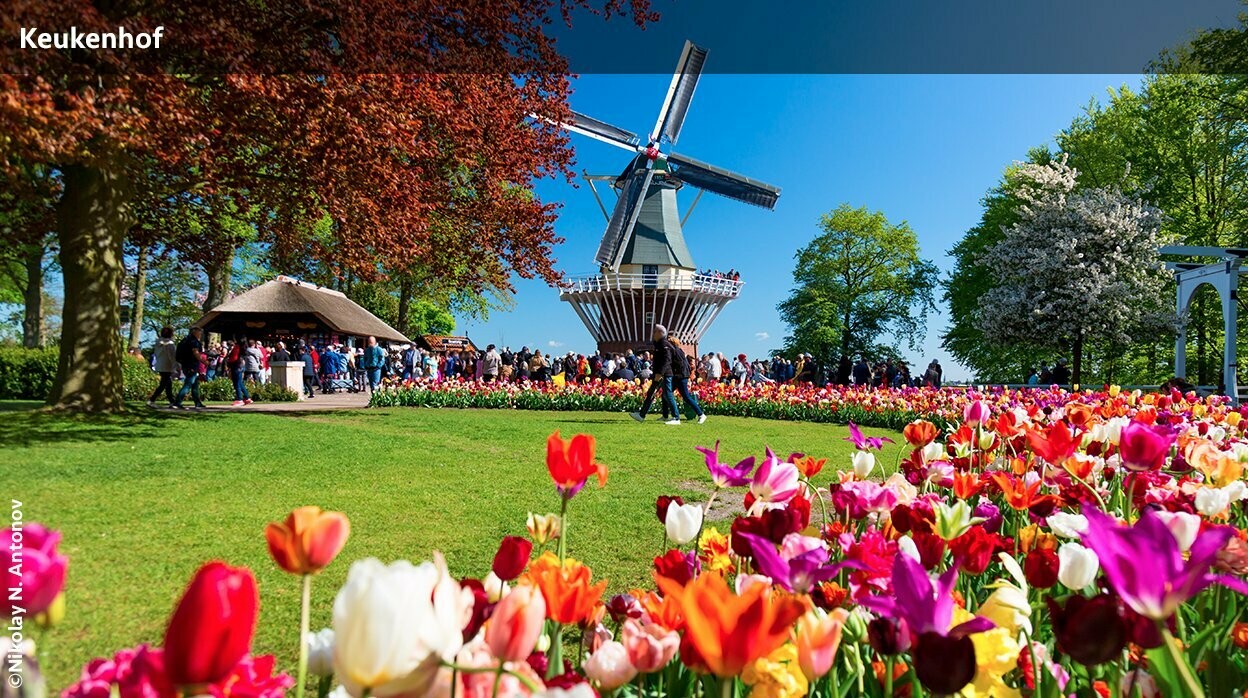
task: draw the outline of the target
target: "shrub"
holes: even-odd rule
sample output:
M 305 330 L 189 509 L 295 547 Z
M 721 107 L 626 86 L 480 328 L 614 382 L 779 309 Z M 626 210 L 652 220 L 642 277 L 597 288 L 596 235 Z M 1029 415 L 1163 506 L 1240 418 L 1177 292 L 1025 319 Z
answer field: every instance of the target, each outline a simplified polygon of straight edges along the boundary
M 58 350 L 54 348 L 29 349 L 18 347 L 0 347 L 0 399 L 41 400 L 46 399 L 52 385 L 57 370 Z

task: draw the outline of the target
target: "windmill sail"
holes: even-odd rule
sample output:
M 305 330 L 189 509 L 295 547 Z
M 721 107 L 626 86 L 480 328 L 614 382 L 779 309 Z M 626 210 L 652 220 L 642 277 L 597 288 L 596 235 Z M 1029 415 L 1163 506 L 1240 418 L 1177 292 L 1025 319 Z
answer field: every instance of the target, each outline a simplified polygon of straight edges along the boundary
M 638 136 L 631 132 L 586 115 L 573 111 L 571 122 L 559 122 L 535 114 L 530 116 L 559 126 L 569 131 L 581 134 L 612 145 L 632 151 L 636 150 L 639 140 Z
M 769 209 L 774 209 L 780 194 L 779 188 L 751 178 L 673 152 L 667 158 L 670 173 L 682 182 L 715 194 Z
M 686 41 L 666 98 L 659 114 L 652 140 L 656 142 L 665 138 L 672 144 L 676 143 L 691 102 L 707 56 L 706 50 Z
M 618 269 L 641 210 L 642 203 L 653 179 L 654 171 L 652 167 L 647 167 L 644 171 L 634 170 L 625 183 L 617 202 L 595 258 L 602 265 L 614 271 Z

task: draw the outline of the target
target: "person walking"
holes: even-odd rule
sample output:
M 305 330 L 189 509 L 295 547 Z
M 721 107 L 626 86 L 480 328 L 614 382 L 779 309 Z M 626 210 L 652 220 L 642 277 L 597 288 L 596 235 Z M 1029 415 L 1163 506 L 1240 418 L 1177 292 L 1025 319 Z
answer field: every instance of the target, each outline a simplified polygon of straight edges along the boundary
M 175 357 L 180 367 L 184 377 L 184 382 L 172 404 L 172 408 L 182 408 L 183 401 L 187 395 L 191 394 L 196 409 L 203 409 L 204 405 L 201 397 L 199 385 L 200 374 L 199 369 L 202 357 L 202 329 L 198 327 L 192 327 L 185 338 L 178 345 L 175 351 Z
M 689 389 L 689 382 L 691 366 L 687 356 L 675 338 L 668 338 L 668 346 L 672 356 L 671 361 L 673 374 L 670 383 L 679 394 L 686 406 L 692 408 L 697 417 L 697 421 L 700 425 L 706 421 L 706 417 L 696 397 Z M 679 424 L 680 411 L 673 411 L 673 417 Z M 675 406 L 674 396 L 671 400 L 671 406 Z
M 163 391 L 170 406 L 175 402 L 172 387 L 173 374 L 177 369 L 177 346 L 173 339 L 174 329 L 167 326 L 162 328 L 159 339 L 153 350 L 153 368 L 160 376 L 160 383 L 146 402 L 149 407 L 156 407 L 156 399 Z
M 247 340 L 244 356 L 244 364 L 245 380 L 251 382 L 260 383 L 264 366 L 265 360 L 263 351 L 259 342 L 253 339 Z
M 232 406 L 237 407 L 250 404 L 251 400 L 244 381 L 245 377 L 245 352 L 246 338 L 241 336 L 236 338 L 227 355 L 226 362 L 234 386 L 235 398 Z
M 309 399 L 314 397 L 313 387 L 316 379 L 317 371 L 316 364 L 311 347 L 305 343 L 301 342 L 297 349 L 299 360 L 303 362 L 302 375 L 305 394 Z
M 364 355 L 364 366 L 367 376 L 370 391 L 375 391 L 380 383 L 382 369 L 385 362 L 385 354 L 382 348 L 378 344 L 375 336 L 369 336 L 367 340 L 367 344 Z
M 653 352 L 653 377 L 659 388 L 652 385 L 639 411 L 629 414 L 637 422 L 643 422 L 651 406 L 654 393 L 661 389 L 664 409 L 671 417 L 663 422 L 669 425 L 680 425 L 680 420 L 673 393 L 673 360 L 670 344 L 667 340 L 667 330 L 662 324 L 656 324 L 652 330 Z

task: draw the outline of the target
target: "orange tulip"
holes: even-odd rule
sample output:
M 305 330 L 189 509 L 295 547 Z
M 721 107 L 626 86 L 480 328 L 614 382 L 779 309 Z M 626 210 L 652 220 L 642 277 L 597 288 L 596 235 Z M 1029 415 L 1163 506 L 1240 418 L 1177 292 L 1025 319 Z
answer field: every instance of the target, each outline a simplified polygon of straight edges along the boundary
M 805 456 L 794 462 L 800 472 L 807 478 L 812 478 L 820 472 L 827 462 L 827 458 L 817 459 L 812 456 Z
M 841 641 L 843 626 L 848 617 L 848 610 L 837 608 L 829 613 L 818 610 L 812 610 L 801 617 L 798 621 L 794 639 L 797 651 L 799 665 L 803 673 L 809 681 L 815 681 L 829 672 L 834 660 Z
M 526 579 L 541 591 L 546 604 L 546 617 L 560 624 L 580 623 L 592 614 L 607 586 L 606 580 L 591 585 L 591 570 L 579 561 L 567 557 L 561 566 L 557 556 L 553 552 L 547 551 L 530 565 L 528 572 L 520 579 Z
M 796 620 L 806 612 L 808 606 L 796 596 L 774 595 L 769 585 L 751 585 L 740 597 L 734 594 L 722 576 L 714 573 L 704 573 L 683 587 L 668 578 L 656 577 L 663 594 L 678 599 L 685 618 L 686 638 L 711 674 L 725 678 L 738 676 L 746 666 L 776 650 L 788 640 Z
M 684 628 L 684 620 L 678 597 L 661 596 L 652 591 L 646 592 L 639 590 L 633 590 L 632 594 L 637 598 L 650 622 L 661 626 L 669 630 L 678 631 Z
M 968 500 L 978 493 L 982 488 L 979 475 L 971 472 L 963 472 L 953 474 L 953 490 L 956 497 L 963 500 Z
M 315 506 L 305 506 L 293 510 L 284 522 L 267 524 L 265 534 L 271 556 L 279 567 L 294 574 L 315 574 L 332 562 L 342 549 L 349 535 L 350 525 L 346 515 L 339 512 L 326 512 Z
M 578 434 L 567 440 L 561 438 L 559 432 L 555 431 L 547 440 L 547 464 L 549 472 L 556 486 L 566 493 L 575 494 L 591 475 L 597 475 L 600 487 L 604 485 L 607 479 L 607 471 L 606 466 L 594 463 L 595 440 L 592 435 Z
M 937 427 L 932 423 L 925 420 L 915 420 L 905 426 L 903 430 L 903 435 L 907 442 L 916 448 L 922 448 L 935 440 L 938 435 Z

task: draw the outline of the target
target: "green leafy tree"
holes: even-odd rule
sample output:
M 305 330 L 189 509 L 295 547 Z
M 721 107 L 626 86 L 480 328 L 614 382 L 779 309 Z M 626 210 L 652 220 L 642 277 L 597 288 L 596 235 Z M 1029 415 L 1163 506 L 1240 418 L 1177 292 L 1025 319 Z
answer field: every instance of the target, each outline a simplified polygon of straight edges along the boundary
M 787 350 L 809 352 L 823 359 L 859 352 L 896 352 L 896 341 L 916 348 L 925 333 L 926 314 L 934 309 L 933 294 L 939 275 L 931 262 L 920 257 L 916 234 L 905 222 L 893 224 L 880 212 L 843 204 L 819 219 L 820 235 L 797 253 L 794 274 L 795 286 L 788 298 L 778 306 L 781 316 L 793 331 L 786 339 Z

